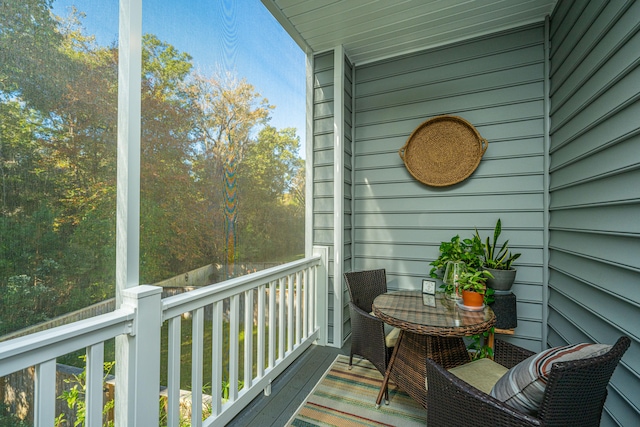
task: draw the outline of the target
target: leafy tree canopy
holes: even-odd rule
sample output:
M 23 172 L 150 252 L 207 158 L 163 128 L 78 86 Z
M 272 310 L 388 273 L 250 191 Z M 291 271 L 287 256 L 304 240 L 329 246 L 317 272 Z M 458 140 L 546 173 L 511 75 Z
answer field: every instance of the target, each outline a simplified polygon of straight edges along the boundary
M 0 25 L 0 335 L 114 296 L 117 132 L 118 46 L 99 46 L 82 25 L 83 13 L 73 8 L 65 18 L 51 14 L 52 0 L 1 0 Z M 247 80 L 228 74 L 204 75 L 193 70 L 192 57 L 150 33 L 143 36 L 141 144 L 141 280 L 150 284 L 208 264 L 225 263 L 225 181 L 233 171 L 235 179 L 237 249 L 234 262 L 286 261 L 302 253 L 304 241 L 304 169 L 298 154 L 300 143 L 293 128 L 280 130 L 268 125 L 273 106 Z

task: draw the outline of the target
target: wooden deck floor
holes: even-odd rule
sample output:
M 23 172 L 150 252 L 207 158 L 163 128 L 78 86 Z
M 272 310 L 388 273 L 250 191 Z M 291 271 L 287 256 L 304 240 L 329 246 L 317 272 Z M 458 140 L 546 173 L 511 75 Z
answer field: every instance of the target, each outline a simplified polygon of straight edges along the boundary
M 338 354 L 349 354 L 350 341 L 341 349 L 330 347 L 312 346 L 307 350 L 284 372 L 272 382 L 270 396 L 259 395 L 239 414 L 227 426 L 233 427 L 281 427 L 285 425 L 320 379 L 335 359 Z

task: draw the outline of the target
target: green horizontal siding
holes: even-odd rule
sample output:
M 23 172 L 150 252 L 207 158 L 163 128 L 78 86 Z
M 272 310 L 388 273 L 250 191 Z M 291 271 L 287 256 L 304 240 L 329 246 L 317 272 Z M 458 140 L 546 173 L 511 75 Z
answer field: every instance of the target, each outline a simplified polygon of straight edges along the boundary
M 551 18 L 551 112 L 549 260 L 548 346 L 585 341 L 590 342 L 612 343 L 621 335 L 631 336 L 632 344 L 613 376 L 602 419 L 602 426 L 640 426 L 640 334 L 637 326 L 640 319 L 640 297 L 634 292 L 640 282 L 640 137 L 640 20 L 640 1 L 562 0 Z
M 354 215 L 354 261 L 357 269 L 386 268 L 391 287 L 419 290 L 422 278 L 427 277 L 431 261 L 437 257 L 439 244 L 457 234 L 470 238 L 476 226 L 485 237 L 491 232 L 498 218 L 503 220 L 503 238 L 510 240 L 512 249 L 523 254 L 516 266 L 519 270 L 514 290 L 518 298 L 518 327 L 513 341 L 535 350 L 542 347 L 544 236 L 545 151 L 544 142 L 544 29 L 541 24 L 401 57 L 356 67 L 355 92 Z M 446 188 L 429 187 L 415 180 L 408 172 L 398 152 L 415 128 L 427 119 L 442 114 L 458 115 L 470 121 L 489 142 L 489 147 L 474 174 L 462 183 Z

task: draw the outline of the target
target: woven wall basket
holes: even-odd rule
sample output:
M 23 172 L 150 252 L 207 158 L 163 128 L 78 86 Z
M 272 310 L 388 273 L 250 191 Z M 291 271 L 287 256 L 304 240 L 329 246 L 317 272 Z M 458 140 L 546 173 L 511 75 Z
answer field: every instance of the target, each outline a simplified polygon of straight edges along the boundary
M 461 182 L 470 176 L 478 166 L 480 161 L 488 146 L 488 142 L 482 138 L 474 126 L 461 117 L 444 115 L 429 119 L 415 129 L 398 153 L 404 162 L 407 169 L 415 179 L 427 185 L 439 187 L 449 186 Z

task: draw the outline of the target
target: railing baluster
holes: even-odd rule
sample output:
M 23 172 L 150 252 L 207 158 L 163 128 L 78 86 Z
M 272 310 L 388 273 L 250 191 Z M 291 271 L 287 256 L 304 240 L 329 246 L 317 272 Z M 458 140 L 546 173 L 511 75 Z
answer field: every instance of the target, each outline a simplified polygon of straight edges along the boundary
M 286 285 L 285 278 L 279 278 L 279 301 L 280 299 L 279 308 L 279 347 L 278 360 L 282 360 L 285 355 L 286 325 L 285 312 L 285 307 Z
M 103 390 L 104 364 L 104 343 L 101 342 L 87 348 L 86 371 L 85 422 L 87 427 L 102 427 Z
M 180 360 L 181 356 L 181 315 L 168 320 L 168 355 L 167 378 L 168 382 L 167 397 L 167 423 L 168 427 L 178 427 L 180 418 L 180 370 L 181 364 Z
M 293 279 L 294 275 L 290 274 L 287 278 L 288 283 L 287 284 L 287 352 L 293 351 L 293 336 L 295 323 L 295 319 L 293 317 Z
M 288 352 L 292 351 L 293 347 L 294 331 L 294 306 L 293 308 L 294 302 L 294 274 L 290 274 L 288 277 L 288 286 L 287 299 L 288 303 L 287 318 L 287 350 Z
M 244 388 L 249 389 L 252 385 L 253 348 L 253 294 L 253 290 L 249 290 L 245 292 L 244 340 Z
M 202 402 L 203 374 L 204 336 L 204 308 L 201 307 L 193 311 L 192 326 L 192 381 L 191 422 L 193 426 L 200 426 L 202 422 Z
M 213 303 L 212 314 L 212 377 L 211 381 L 212 387 L 212 415 L 219 415 L 221 411 L 222 407 L 221 403 L 222 399 L 222 372 L 223 350 L 223 301 L 218 301 Z
M 309 311 L 308 315 L 309 321 L 309 333 L 315 332 L 317 325 L 317 286 L 316 277 L 317 271 L 316 267 L 311 267 L 309 277 L 310 275 L 309 300 Z
M 35 426 L 53 427 L 53 422 L 55 415 L 55 389 L 56 367 L 56 360 L 54 359 L 35 365 L 35 387 L 34 405 L 35 407 L 34 416 Z
M 301 330 L 302 326 L 301 317 L 302 286 L 301 279 L 301 273 L 299 270 L 295 275 L 295 338 L 295 345 L 298 345 L 301 341 Z
M 269 285 L 269 319 L 268 317 L 269 325 L 269 354 L 268 367 L 272 369 L 275 365 L 276 355 L 276 340 L 277 324 L 275 315 L 276 311 L 276 305 L 277 283 L 276 281 L 271 281 Z
M 238 294 L 231 296 L 230 303 L 230 323 L 229 356 L 229 401 L 233 402 L 237 399 L 238 393 L 239 350 L 239 295 Z
M 309 268 L 303 270 L 303 283 L 304 287 L 303 302 L 303 325 L 302 334 L 303 338 L 307 338 L 309 334 L 308 318 L 308 314 L 311 303 L 309 299 Z
M 258 289 L 258 301 L 257 324 L 257 374 L 256 376 L 258 379 L 264 377 L 265 359 L 265 325 L 266 321 L 265 314 L 265 301 L 266 285 L 261 285 Z

